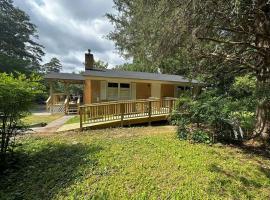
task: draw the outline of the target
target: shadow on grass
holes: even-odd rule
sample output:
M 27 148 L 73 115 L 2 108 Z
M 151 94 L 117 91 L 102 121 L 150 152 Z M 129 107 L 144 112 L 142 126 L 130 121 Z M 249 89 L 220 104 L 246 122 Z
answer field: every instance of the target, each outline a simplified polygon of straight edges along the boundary
M 98 163 L 96 154 L 102 150 L 102 148 L 98 146 L 85 145 L 79 144 L 51 144 L 36 152 L 31 152 L 31 154 L 19 154 L 15 156 L 20 160 L 16 165 L 17 167 L 10 170 L 0 176 L 0 199 L 51 199 L 64 189 L 70 186 L 76 181 L 80 181 L 83 175 L 83 170 L 94 170 Z
M 254 155 L 263 157 L 267 159 L 270 159 L 270 149 L 269 147 L 261 146 L 251 146 L 245 145 L 241 145 L 237 147 L 244 153 L 250 155 Z
M 257 190 L 264 187 L 264 186 L 256 177 L 254 178 L 248 176 L 250 175 L 243 173 L 238 173 L 237 170 L 233 170 L 227 171 L 229 170 L 222 169 L 222 167 L 216 164 L 212 164 L 209 168 L 209 171 L 214 172 L 219 174 L 215 179 L 210 185 L 209 191 L 212 193 L 220 193 L 224 194 L 228 192 L 230 193 L 229 195 L 236 199 L 240 198 L 240 196 L 243 197 L 243 195 L 249 198 L 251 197 L 249 192 L 252 190 Z M 262 172 L 266 174 L 270 172 L 268 171 L 264 172 L 260 169 L 258 169 Z M 238 192 L 233 192 L 235 190 Z

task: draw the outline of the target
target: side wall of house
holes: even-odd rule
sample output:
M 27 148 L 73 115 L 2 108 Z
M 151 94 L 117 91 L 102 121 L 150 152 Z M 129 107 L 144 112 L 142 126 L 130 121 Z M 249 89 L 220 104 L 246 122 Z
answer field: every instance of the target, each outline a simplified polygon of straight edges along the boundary
M 191 87 L 186 83 L 180 83 L 176 84 L 167 82 L 159 82 L 155 81 L 143 82 L 143 80 L 135 80 L 111 78 L 110 79 L 102 78 L 99 79 L 95 77 L 91 77 L 91 79 L 86 79 L 85 83 L 84 94 L 84 104 L 88 104 L 106 101 L 109 101 L 108 94 L 108 83 L 119 83 L 118 88 L 119 87 L 117 91 L 119 96 L 121 92 L 120 84 L 125 83 L 130 85 L 129 89 L 130 99 L 147 99 L 150 97 L 155 97 L 159 98 L 168 97 L 176 97 L 180 93 L 181 88 Z M 127 89 L 126 87 L 122 89 Z
M 147 83 L 136 83 L 136 99 L 146 99 L 150 97 L 151 95 L 151 84 Z
M 152 83 L 151 86 L 151 97 L 160 98 L 161 96 L 161 83 Z
M 171 84 L 162 84 L 161 87 L 161 98 L 164 97 L 175 97 L 175 85 Z

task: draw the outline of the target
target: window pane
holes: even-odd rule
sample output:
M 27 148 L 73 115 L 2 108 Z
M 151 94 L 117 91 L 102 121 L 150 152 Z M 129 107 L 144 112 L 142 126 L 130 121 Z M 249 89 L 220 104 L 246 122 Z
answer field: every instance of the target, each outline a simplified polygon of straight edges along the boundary
M 120 88 L 130 88 L 130 84 L 126 83 L 120 83 Z
M 107 95 L 107 99 L 110 100 L 117 100 L 118 98 L 118 88 L 110 87 L 108 87 Z
M 128 88 L 121 88 L 120 91 L 120 99 L 122 100 L 126 100 L 130 99 L 130 89 Z
M 182 91 L 186 90 L 190 90 L 191 88 L 187 86 L 178 86 L 177 89 L 180 90 L 184 90 Z
M 114 88 L 118 88 L 118 83 L 108 83 L 108 87 Z

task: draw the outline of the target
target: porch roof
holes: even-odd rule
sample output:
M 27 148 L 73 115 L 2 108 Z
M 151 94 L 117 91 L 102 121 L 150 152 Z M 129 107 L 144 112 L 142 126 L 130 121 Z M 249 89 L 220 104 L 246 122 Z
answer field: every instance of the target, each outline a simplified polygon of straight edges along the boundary
M 84 76 L 80 75 L 82 74 L 65 73 L 60 73 L 53 72 L 46 74 L 44 78 L 48 80 L 55 80 L 65 82 L 70 82 L 81 83 L 85 80 Z

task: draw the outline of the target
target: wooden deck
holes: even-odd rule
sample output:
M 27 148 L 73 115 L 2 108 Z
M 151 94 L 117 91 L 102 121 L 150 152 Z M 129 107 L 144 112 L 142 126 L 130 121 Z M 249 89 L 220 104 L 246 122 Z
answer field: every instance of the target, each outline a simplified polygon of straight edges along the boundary
M 162 99 L 156 99 L 138 100 L 122 101 L 102 103 L 93 104 L 80 106 L 80 129 L 91 128 L 101 128 L 123 126 L 130 125 L 134 124 L 147 123 L 151 124 L 151 122 L 158 121 L 167 120 L 172 111 L 175 107 L 176 98 L 164 98 Z

